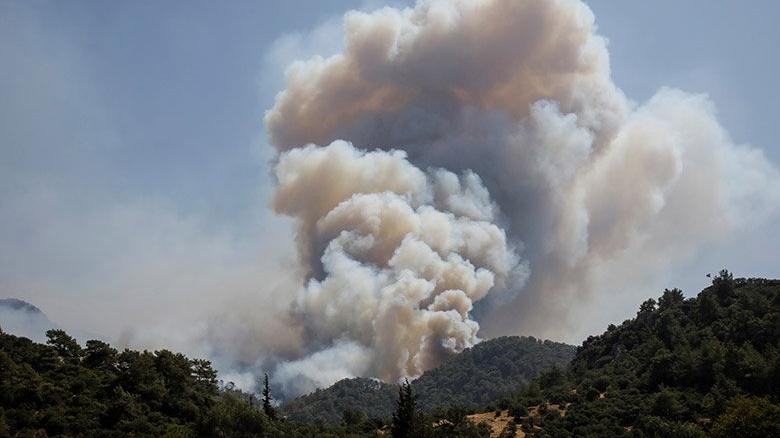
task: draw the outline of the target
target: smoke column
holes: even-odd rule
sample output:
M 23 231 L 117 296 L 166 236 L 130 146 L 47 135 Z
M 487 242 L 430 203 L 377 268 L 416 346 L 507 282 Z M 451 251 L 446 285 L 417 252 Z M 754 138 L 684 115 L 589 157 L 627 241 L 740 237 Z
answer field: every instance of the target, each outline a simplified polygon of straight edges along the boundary
M 309 280 L 296 297 L 291 310 L 294 321 L 301 327 L 305 344 L 320 356 L 349 357 L 353 374 L 374 376 L 389 381 L 416 375 L 437 364 L 449 353 L 460 351 L 477 343 L 479 325 L 469 316 L 474 303 L 486 297 L 493 289 L 502 289 L 522 276 L 518 258 L 508 245 L 505 232 L 493 223 L 496 209 L 478 175 L 468 171 L 458 175 L 443 169 L 430 168 L 425 172 L 411 164 L 402 151 L 359 151 L 343 140 L 321 147 L 312 145 L 283 152 L 276 167 L 279 184 L 274 201 L 275 211 L 297 218 L 301 260 Z M 281 373 L 285 375 L 288 366 L 282 366 Z
M 344 17 L 345 50 L 333 56 L 299 61 L 288 68 L 286 86 L 264 118 L 271 143 L 277 149 L 275 211 L 295 219 L 302 282 L 290 310 L 290 324 L 300 332 L 301 346 L 296 358 L 278 365 L 275 378 L 291 393 L 303 392 L 353 374 L 389 380 L 416 376 L 448 356 L 478 342 L 480 334 L 529 334 L 561 338 L 572 330 L 570 312 L 599 292 L 612 291 L 616 279 L 657 272 L 696 253 L 700 248 L 775 214 L 780 201 L 780 174 L 756 148 L 734 144 L 717 120 L 708 97 L 662 87 L 647 103 L 632 103 L 612 81 L 606 40 L 596 33 L 593 14 L 585 4 L 575 0 L 431 0 L 406 9 L 385 8 L 371 13 L 349 12 Z

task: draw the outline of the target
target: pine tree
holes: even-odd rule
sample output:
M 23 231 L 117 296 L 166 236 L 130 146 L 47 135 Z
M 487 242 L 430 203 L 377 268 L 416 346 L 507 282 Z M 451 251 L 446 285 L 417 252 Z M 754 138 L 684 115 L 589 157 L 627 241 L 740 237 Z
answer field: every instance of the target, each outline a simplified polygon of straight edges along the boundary
M 408 380 L 401 384 L 399 391 L 399 398 L 396 411 L 393 413 L 391 429 L 393 438 L 408 438 L 414 436 L 414 429 L 416 410 L 416 396 L 413 391 L 412 387 Z
M 265 373 L 264 380 L 264 387 L 262 392 L 263 398 L 263 410 L 266 415 L 271 419 L 276 419 L 276 413 L 273 407 L 271 402 L 272 398 L 269 383 L 268 373 Z

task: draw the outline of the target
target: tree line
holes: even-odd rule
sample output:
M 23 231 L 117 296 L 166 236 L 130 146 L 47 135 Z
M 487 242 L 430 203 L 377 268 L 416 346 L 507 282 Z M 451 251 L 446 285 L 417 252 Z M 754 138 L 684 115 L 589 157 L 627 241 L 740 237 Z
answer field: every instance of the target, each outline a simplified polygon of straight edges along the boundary
M 695 297 L 686 299 L 679 289 L 665 290 L 658 299 L 649 299 L 641 304 L 635 317 L 617 326 L 611 324 L 603 334 L 586 338 L 569 366 L 550 368 L 521 390 L 499 402 L 499 407 L 509 409 L 528 436 L 572 437 L 576 436 L 753 437 L 780 436 L 780 280 L 736 279 L 725 269 L 714 277 L 711 285 Z
M 406 381 L 399 386 L 386 416 L 369 417 L 359 402 L 341 407 L 340 420 L 303 422 L 288 418 L 274 402 L 266 373 L 258 404 L 254 395 L 219 385 L 216 372 L 207 361 L 168 351 L 119 351 L 99 340 L 88 340 L 83 347 L 63 330 L 49 330 L 46 344 L 0 332 L 0 437 L 84 436 L 89 437 L 194 437 L 350 437 L 391 436 L 395 438 L 462 437 L 490 437 L 489 427 L 471 422 L 466 416 L 476 411 L 508 411 L 512 419 L 501 437 L 511 437 L 519 430 L 532 437 L 573 437 L 577 436 L 752 437 L 780 436 L 780 280 L 736 279 L 724 270 L 696 297 L 686 299 L 680 290 L 672 289 L 641 304 L 635 317 L 585 340 L 571 360 L 548 367 L 530 381 L 507 378 L 502 391 L 492 392 L 491 380 L 470 379 L 459 372 L 464 369 L 492 377 L 533 364 L 536 359 L 503 360 L 502 352 L 519 341 L 505 339 L 464 354 L 461 367 L 451 361 L 440 368 L 440 388 Z M 441 388 L 460 382 L 478 394 L 470 406 Z M 436 391 L 444 402 L 432 409 L 421 403 L 428 391 Z

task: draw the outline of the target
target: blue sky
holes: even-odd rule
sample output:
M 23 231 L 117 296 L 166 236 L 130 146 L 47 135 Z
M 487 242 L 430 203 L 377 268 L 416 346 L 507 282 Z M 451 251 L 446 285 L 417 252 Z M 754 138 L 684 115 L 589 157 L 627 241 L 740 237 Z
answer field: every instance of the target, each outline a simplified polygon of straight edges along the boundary
M 118 337 L 130 326 L 162 318 L 175 303 L 191 299 L 194 307 L 213 305 L 209 285 L 219 285 L 219 298 L 235 279 L 243 297 L 291 258 L 290 225 L 265 209 L 272 188 L 268 163 L 273 155 L 263 133 L 262 116 L 283 84 L 283 63 L 297 56 L 338 49 L 338 19 L 346 9 L 379 7 L 382 2 L 326 1 L 251 2 L 169 1 L 108 2 L 1 1 L 0 10 L 0 295 L 27 299 L 43 308 L 53 319 L 86 331 L 106 331 Z M 736 141 L 758 145 L 775 164 L 780 163 L 776 102 L 780 101 L 778 46 L 780 6 L 774 1 L 733 2 L 685 1 L 589 1 L 601 33 L 609 39 L 614 80 L 632 100 L 644 101 L 663 85 L 709 94 L 718 108 L 720 120 Z M 745 237 L 742 245 L 710 248 L 705 254 L 662 279 L 689 288 L 703 287 L 703 270 L 728 265 L 739 274 L 780 276 L 776 261 L 780 238 L 768 235 L 778 223 Z M 631 312 L 623 307 L 603 319 Z

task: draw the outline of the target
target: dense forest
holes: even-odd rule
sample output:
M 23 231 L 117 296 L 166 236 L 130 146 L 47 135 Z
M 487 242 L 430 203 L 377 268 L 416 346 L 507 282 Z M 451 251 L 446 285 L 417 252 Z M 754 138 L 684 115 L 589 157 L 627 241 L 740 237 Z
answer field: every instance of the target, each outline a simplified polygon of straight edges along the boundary
M 25 338 L 4 333 L 0 329 L 0 438 L 11 437 L 83 436 L 88 437 L 314 437 L 374 437 L 394 433 L 391 418 L 399 403 L 397 385 L 383 385 L 394 393 L 390 399 L 391 407 L 383 419 L 371 419 L 355 406 L 345 408 L 339 415 L 339 421 L 327 426 L 322 421 L 310 423 L 297 422 L 280 415 L 270 402 L 271 395 L 266 382 L 262 398 L 230 388 L 220 387 L 210 363 L 165 350 L 153 352 L 125 350 L 120 352 L 100 340 L 89 340 L 84 347 L 62 330 L 47 331 L 48 342 L 44 345 Z M 491 434 L 486 427 L 467 422 L 465 409 L 446 409 L 436 416 L 426 416 L 417 409 L 415 394 L 404 403 L 412 413 L 408 419 L 416 425 L 416 436 L 422 434 L 433 437 L 486 437 Z M 443 426 L 433 428 L 438 421 Z
M 280 408 L 281 413 L 295 420 L 307 422 L 321 422 L 329 424 L 337 423 L 342 420 L 343 411 L 352 410 L 358 415 L 363 415 L 368 418 L 387 419 L 396 407 L 396 399 L 398 395 L 398 386 L 367 378 L 347 378 L 339 381 L 325 389 L 319 389 L 310 394 L 299 397 L 284 403 Z
M 685 299 L 679 289 L 666 290 L 658 300 L 650 299 L 641 304 L 636 317 L 617 326 L 611 325 L 602 335 L 588 338 L 578 350 L 569 367 L 547 370 L 519 392 L 501 402 L 531 436 L 569 437 L 574 436 L 658 436 L 697 437 L 701 436 L 740 437 L 780 436 L 780 280 L 736 279 L 723 270 L 696 298 Z
M 495 401 L 501 397 L 517 390 L 544 369 L 557 365 L 562 366 L 568 363 L 574 355 L 576 348 L 566 344 L 538 340 L 532 337 L 511 336 L 487 340 L 450 358 L 437 368 L 428 371 L 411 383 L 417 397 L 417 405 L 425 412 L 432 413 L 438 408 L 456 406 L 470 410 Z M 322 420 L 328 423 L 338 423 L 346 409 L 355 409 L 370 418 L 389 418 L 395 406 L 398 390 L 397 386 L 365 378 L 343 379 L 330 387 L 290 401 L 281 406 L 283 413 L 296 420 L 309 421 Z
M 591 436 L 682 437 L 780 437 L 780 280 L 736 279 L 723 270 L 699 296 L 686 299 L 678 289 L 666 290 L 659 299 L 642 302 L 636 317 L 586 340 L 568 364 L 574 347 L 529 338 L 507 337 L 487 341 L 454 357 L 415 381 L 396 386 L 365 379 L 346 380 L 280 407 L 273 407 L 267 383 L 261 397 L 221 387 L 209 362 L 164 350 L 154 352 L 118 351 L 102 341 L 90 340 L 83 347 L 61 330 L 49 330 L 46 345 L 0 332 L 0 437 L 84 436 L 89 437 L 151 436 L 268 437 L 490 437 L 491 427 L 473 420 L 495 417 L 508 420 L 499 437 L 521 436 L 558 437 Z M 302 412 L 314 421 L 298 421 L 293 417 Z
M 214 371 L 208 361 L 188 358 L 183 355 L 164 350 L 154 352 L 118 351 L 102 341 L 90 340 L 83 347 L 62 330 L 49 330 L 47 345 L 35 343 L 28 339 L 0 332 L 0 437 L 86 436 L 91 437 L 192 437 L 197 436 L 220 437 L 283 437 L 344 436 L 348 433 L 368 432 L 373 437 L 378 427 L 359 418 L 347 423 L 328 428 L 278 419 L 271 413 L 267 414 L 259 400 L 235 390 L 220 388 Z

